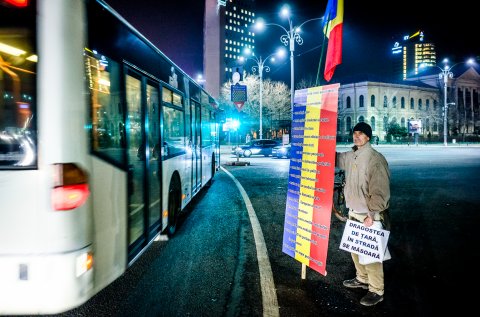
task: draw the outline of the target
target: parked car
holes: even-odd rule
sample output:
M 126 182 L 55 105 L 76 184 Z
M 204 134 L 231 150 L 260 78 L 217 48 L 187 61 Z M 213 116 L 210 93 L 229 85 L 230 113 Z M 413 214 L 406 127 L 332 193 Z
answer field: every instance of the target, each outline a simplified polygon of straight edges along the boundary
M 274 156 L 278 158 L 284 158 L 282 157 L 289 158 L 291 157 L 291 144 L 284 144 L 286 145 L 281 145 L 277 146 L 272 149 L 272 156 Z
M 267 157 L 272 155 L 272 149 L 280 144 L 280 142 L 275 140 L 269 139 L 255 139 L 243 145 L 237 146 L 233 146 L 231 154 L 237 155 L 245 157 L 249 157 L 252 155 L 262 155 Z

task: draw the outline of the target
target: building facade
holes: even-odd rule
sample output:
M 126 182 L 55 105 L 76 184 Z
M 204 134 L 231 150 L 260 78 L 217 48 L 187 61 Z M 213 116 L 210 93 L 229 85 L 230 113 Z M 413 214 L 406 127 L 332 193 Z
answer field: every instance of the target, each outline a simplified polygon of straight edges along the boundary
M 435 46 L 433 43 L 425 41 L 424 31 L 419 30 L 413 34 L 404 36 L 401 40 L 395 42 L 392 48 L 393 69 L 394 77 L 398 80 L 406 80 L 407 78 L 416 76 L 420 71 L 421 65 L 426 66 L 432 66 L 436 65 L 436 55 Z
M 400 127 L 408 128 L 408 120 L 422 120 L 422 134 L 438 135 L 442 126 L 443 128 L 438 89 L 424 84 L 417 85 L 407 84 L 395 84 L 379 82 L 364 81 L 356 83 L 340 85 L 339 94 L 338 115 L 337 126 L 337 137 L 339 141 L 351 140 L 352 128 L 359 122 L 365 122 L 371 125 L 373 136 L 378 137 L 380 141 L 385 141 L 389 125 L 393 123 L 398 123 Z
M 205 88 L 216 98 L 220 97 L 221 87 L 226 81 L 232 78 L 232 73 L 237 72 L 243 74 L 239 61 L 246 47 L 254 51 L 255 45 L 255 35 L 251 27 L 255 22 L 254 0 L 205 0 L 204 45 L 204 68 Z
M 479 66 L 468 66 L 464 64 L 453 68 L 452 78 L 448 78 L 447 85 L 447 102 L 449 105 L 447 110 L 448 118 L 448 127 L 449 133 L 456 135 L 461 134 L 462 136 L 470 134 L 480 134 L 480 106 L 479 102 L 480 88 L 480 83 Z M 439 70 L 435 67 L 430 67 L 420 77 L 408 79 L 411 81 L 418 81 L 437 88 L 441 97 L 443 107 L 445 93 L 445 84 L 444 79 L 439 76 Z
M 408 128 L 408 121 L 420 121 L 422 126 L 419 136 L 432 141 L 438 141 L 443 138 L 445 89 L 444 81 L 435 70 L 437 68 L 430 68 L 429 74 L 419 76 L 415 78 L 398 83 L 392 83 L 376 81 L 361 81 L 354 83 L 341 85 L 339 91 L 338 119 L 337 126 L 338 138 L 342 141 L 351 138 L 351 129 L 359 122 L 363 121 L 372 125 L 373 135 L 378 136 L 381 141 L 386 140 L 389 124 L 398 123 L 400 127 Z M 480 133 L 480 77 L 477 66 L 459 68 L 447 82 L 447 124 L 448 138 L 462 141 L 477 140 Z

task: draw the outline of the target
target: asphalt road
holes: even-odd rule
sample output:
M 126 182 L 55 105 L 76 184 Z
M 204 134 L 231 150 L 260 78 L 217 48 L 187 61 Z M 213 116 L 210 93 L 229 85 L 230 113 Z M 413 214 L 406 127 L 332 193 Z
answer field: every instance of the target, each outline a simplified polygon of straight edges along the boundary
M 478 239 L 476 233 L 480 216 L 480 148 L 468 147 L 378 147 L 386 157 L 392 173 L 391 202 L 392 229 L 389 244 L 392 259 L 385 262 L 385 300 L 374 307 L 364 307 L 358 303 L 365 291 L 345 289 L 341 281 L 354 277 L 354 268 L 348 253 L 338 248 L 344 224 L 332 217 L 330 232 L 326 277 L 308 268 L 305 280 L 301 278 L 301 264 L 281 251 L 289 161 L 285 159 L 263 158 L 249 158 L 249 166 L 224 166 L 240 183 L 247 193 L 260 225 L 268 253 L 274 281 L 280 316 L 429 316 L 451 313 L 462 316 L 466 311 L 475 309 L 475 285 L 477 261 L 476 248 Z M 183 217 L 176 236 L 169 241 L 156 243 L 119 279 L 80 308 L 67 312 L 62 316 L 263 316 L 259 271 L 255 242 L 245 203 L 232 179 L 224 171 L 218 171 L 211 187 L 198 197 Z M 235 159 L 227 155 L 222 156 L 222 164 Z
M 348 315 L 429 316 L 446 312 L 459 313 L 475 307 L 474 294 L 468 291 L 474 278 L 477 257 L 474 251 L 478 241 L 475 237 L 480 208 L 479 184 L 480 172 L 480 147 L 409 146 L 395 147 L 377 147 L 386 157 L 392 173 L 392 192 L 391 207 L 392 227 L 389 248 L 393 258 L 385 262 L 385 301 L 375 307 L 362 307 L 357 301 L 364 295 L 364 290 L 346 290 L 341 284 L 343 280 L 354 277 L 354 271 L 349 254 L 338 249 L 344 224 L 332 218 L 327 269 L 328 274 L 324 277 L 311 270 L 307 270 L 307 280 L 300 280 L 300 264 L 281 253 L 284 206 L 284 201 L 275 201 L 275 197 L 285 197 L 286 185 L 282 170 L 276 162 L 273 169 L 267 168 L 269 159 L 259 158 L 248 167 L 232 167 L 232 172 L 245 187 L 264 227 L 264 232 L 272 262 L 281 315 L 286 316 L 339 316 Z M 260 174 L 252 173 L 252 168 L 259 168 Z M 337 150 L 347 150 L 346 146 Z

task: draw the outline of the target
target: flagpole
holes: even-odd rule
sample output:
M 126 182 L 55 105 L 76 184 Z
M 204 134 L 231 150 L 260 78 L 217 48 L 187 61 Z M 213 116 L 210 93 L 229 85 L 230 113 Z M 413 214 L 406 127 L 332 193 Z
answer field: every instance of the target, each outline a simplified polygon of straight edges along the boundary
M 321 54 L 318 66 L 316 81 L 315 85 L 318 86 L 319 84 L 319 80 L 321 68 L 323 57 L 325 50 L 324 51 L 325 45 L 325 41 L 326 37 L 325 33 L 321 32 L 323 33 L 323 39 L 322 43 Z

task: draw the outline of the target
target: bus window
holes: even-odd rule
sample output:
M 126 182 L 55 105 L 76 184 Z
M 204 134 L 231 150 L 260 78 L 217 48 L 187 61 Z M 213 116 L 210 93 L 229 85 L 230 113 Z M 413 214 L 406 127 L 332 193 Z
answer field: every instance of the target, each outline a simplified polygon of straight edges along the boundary
M 211 111 L 203 107 L 202 112 L 201 126 L 202 130 L 202 147 L 212 146 L 212 137 L 211 124 L 212 120 L 211 115 L 212 117 Z
M 91 144 L 93 152 L 112 161 L 122 164 L 124 160 L 123 150 L 126 146 L 125 134 L 124 113 L 121 102 L 120 91 L 120 74 L 119 64 L 104 56 L 87 50 L 85 60 L 87 79 L 90 92 L 91 104 Z
M 34 29 L 25 25 L 17 25 L 28 19 L 24 16 L 15 18 L 19 10 L 1 12 L 6 14 L 0 20 L 0 169 L 15 169 L 36 168 L 37 157 L 36 118 L 36 75 L 37 57 L 34 46 L 35 40 L 33 33 Z
M 162 95 L 162 99 L 164 103 L 163 112 L 164 142 L 164 156 L 169 157 L 185 152 L 185 131 L 184 112 L 178 108 L 183 106 L 182 97 L 170 90 L 164 87 Z
M 166 155 L 169 156 L 173 156 L 177 154 L 185 152 L 185 144 L 184 121 L 183 112 L 176 109 L 165 106 L 163 109 L 164 113 L 164 146 L 168 148 Z

